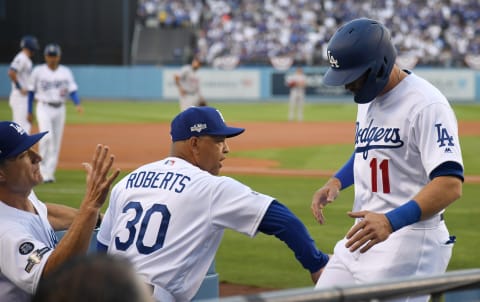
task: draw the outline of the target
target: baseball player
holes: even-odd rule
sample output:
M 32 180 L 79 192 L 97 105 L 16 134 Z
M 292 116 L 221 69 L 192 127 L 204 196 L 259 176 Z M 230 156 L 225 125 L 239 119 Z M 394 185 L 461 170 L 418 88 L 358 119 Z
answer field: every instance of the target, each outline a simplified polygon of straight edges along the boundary
M 291 121 L 295 120 L 299 121 L 303 121 L 304 105 L 305 100 L 305 96 L 306 78 L 301 67 L 297 67 L 295 73 L 290 75 L 286 79 L 286 85 L 290 88 L 289 103 L 289 109 L 288 120 Z
M 112 183 L 119 174 L 118 170 L 108 176 L 114 157 L 108 157 L 108 147 L 98 146 L 94 154 L 92 164 L 84 163 L 87 174 L 86 194 L 80 208 L 76 209 L 65 206 L 41 202 L 32 191 L 35 186 L 42 182 L 42 177 L 39 171 L 39 163 L 42 157 L 32 148 L 39 140 L 46 138 L 46 132 L 28 135 L 20 125 L 9 121 L 0 121 L 0 279 L 0 301 L 9 301 L 22 302 L 30 301 L 31 295 L 35 292 L 40 279 L 51 272 L 68 259 L 76 255 L 85 254 L 89 246 L 92 232 L 100 216 L 100 211 Z M 59 243 L 55 231 L 69 228 Z
M 330 65 L 323 79 L 326 85 L 342 85 L 354 94 L 354 99 L 358 106 L 355 134 L 355 146 L 354 153 L 344 166 L 314 194 L 311 207 L 314 215 L 319 223 L 324 223 L 323 208 L 337 198 L 339 191 L 353 185 L 355 194 L 352 212 L 347 214 L 354 219 L 354 224 L 343 239 L 335 245 L 334 254 L 316 285 L 317 289 L 346 284 L 358 284 L 408 276 L 427 276 L 445 272 L 451 256 L 454 239 L 448 232 L 444 219 L 444 209 L 461 196 L 463 179 L 463 166 L 456 117 L 445 96 L 431 84 L 410 71 L 401 69 L 395 64 L 396 52 L 387 29 L 375 20 L 356 19 L 339 28 L 328 43 L 327 52 Z M 427 301 L 428 297 L 406 297 L 404 301 Z
M 153 286 L 155 300 L 160 301 L 190 301 L 198 290 L 214 258 L 225 229 L 232 229 L 252 237 L 259 231 L 276 237 L 285 242 L 305 269 L 310 271 L 313 282 L 317 280 L 329 257 L 318 250 L 304 225 L 290 210 L 270 196 L 256 192 L 245 185 L 229 177 L 218 176 L 222 163 L 229 149 L 225 139 L 241 134 L 245 129 L 226 126 L 220 112 L 213 107 L 189 107 L 175 117 L 171 123 L 172 151 L 167 158 L 142 166 L 126 176 L 112 190 L 110 201 L 97 237 L 99 249 L 129 258 L 145 281 Z
M 31 59 L 39 48 L 38 40 L 34 36 L 28 35 L 22 38 L 20 44 L 21 51 L 16 55 L 11 63 L 8 71 L 8 75 L 11 80 L 12 84 L 11 92 L 9 98 L 9 102 L 12 112 L 12 120 L 18 124 L 28 133 L 30 133 L 31 129 L 32 116 L 28 111 L 27 87 L 28 79 L 32 70 L 33 63 Z
M 205 106 L 206 102 L 200 92 L 200 83 L 197 71 L 200 67 L 201 63 L 198 58 L 194 57 L 191 62 L 191 64 L 185 65 L 182 67 L 179 73 L 175 74 L 175 83 L 178 88 L 179 94 L 179 102 L 181 111 L 182 111 L 192 106 Z
M 40 169 L 45 183 L 55 182 L 55 173 L 58 161 L 66 116 L 66 112 L 65 103 L 68 96 L 72 99 L 78 113 L 83 113 L 83 111 L 77 91 L 78 88 L 71 71 L 68 67 L 60 64 L 61 54 L 61 49 L 59 45 L 55 44 L 48 44 L 44 50 L 45 64 L 37 66 L 33 69 L 28 88 L 29 92 L 28 96 L 29 112 L 33 112 L 33 103 L 34 97 L 37 101 L 36 112 L 36 116 L 38 123 L 39 131 L 47 131 L 50 133 L 39 144 L 39 152 L 43 159 L 40 165 Z

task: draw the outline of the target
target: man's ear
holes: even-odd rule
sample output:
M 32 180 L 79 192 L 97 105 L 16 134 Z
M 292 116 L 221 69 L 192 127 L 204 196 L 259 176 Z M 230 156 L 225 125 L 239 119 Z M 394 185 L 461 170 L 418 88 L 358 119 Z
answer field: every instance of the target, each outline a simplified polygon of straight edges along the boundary
M 193 136 L 189 138 L 188 142 L 193 153 L 196 154 L 198 152 L 199 148 L 199 138 L 194 136 Z

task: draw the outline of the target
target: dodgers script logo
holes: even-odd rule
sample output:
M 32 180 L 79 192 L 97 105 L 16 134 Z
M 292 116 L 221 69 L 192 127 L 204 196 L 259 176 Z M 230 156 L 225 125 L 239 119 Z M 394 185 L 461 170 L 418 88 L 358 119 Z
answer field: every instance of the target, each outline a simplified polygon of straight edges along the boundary
M 356 130 L 355 143 L 356 147 L 355 152 L 358 153 L 363 153 L 363 158 L 367 159 L 368 155 L 368 151 L 374 149 L 388 149 L 399 148 L 405 145 L 400 136 L 400 128 L 388 128 L 372 126 L 374 121 L 372 118 L 367 128 L 361 128 L 359 122 L 356 122 Z

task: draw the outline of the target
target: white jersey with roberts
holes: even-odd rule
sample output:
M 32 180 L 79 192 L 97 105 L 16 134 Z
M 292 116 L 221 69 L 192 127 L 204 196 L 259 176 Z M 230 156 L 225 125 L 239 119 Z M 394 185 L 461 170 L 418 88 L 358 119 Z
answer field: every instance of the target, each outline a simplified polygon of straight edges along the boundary
M 0 201 L 0 286 L 0 301 L 14 301 L 19 302 L 30 301 L 30 297 L 35 291 L 48 258 L 57 244 L 57 238 L 54 231 L 48 221 L 47 216 L 47 209 L 45 205 L 37 199 L 33 193 L 28 196 L 38 214 L 38 215 L 11 207 Z
M 32 70 L 32 62 L 30 58 L 21 50 L 14 58 L 10 65 L 10 69 L 15 70 L 18 82 L 22 88 L 27 88 L 29 77 Z M 11 92 L 20 92 L 12 81 L 11 85 L 12 85 Z
M 367 104 L 359 105 L 356 125 L 354 170 L 355 184 L 355 192 L 354 211 L 365 210 L 383 213 L 398 207 L 410 200 L 430 181 L 429 174 L 439 165 L 448 161 L 456 162 L 463 166 L 456 119 L 453 110 L 446 99 L 436 87 L 412 73 L 403 80 L 393 89 L 386 94 Z
M 132 261 L 140 275 L 149 283 L 154 285 L 156 292 L 160 287 L 174 297 L 155 296 L 178 301 L 189 301 L 194 297 L 204 278 L 219 246 L 225 228 L 229 228 L 253 237 L 256 233 L 258 226 L 273 198 L 253 191 L 248 187 L 231 178 L 222 176 L 214 176 L 183 160 L 175 157 L 171 157 L 145 165 L 126 176 L 113 188 L 108 208 L 97 237 L 98 241 L 108 246 L 108 253 L 125 255 Z
M 78 88 L 73 76 L 69 68 L 60 64 L 55 70 L 51 70 L 46 64 L 41 64 L 43 65 L 37 66 L 33 69 L 29 84 L 29 91 L 35 91 L 35 98 L 40 102 L 64 102 L 69 97 L 69 93 L 77 90 Z

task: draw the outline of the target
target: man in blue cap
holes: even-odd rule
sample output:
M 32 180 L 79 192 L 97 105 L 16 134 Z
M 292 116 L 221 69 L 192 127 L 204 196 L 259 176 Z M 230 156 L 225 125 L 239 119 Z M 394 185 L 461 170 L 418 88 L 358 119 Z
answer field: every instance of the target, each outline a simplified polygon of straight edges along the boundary
M 313 282 L 317 280 L 329 257 L 318 250 L 304 225 L 289 209 L 271 197 L 254 191 L 247 186 L 229 177 L 219 176 L 223 161 L 230 150 L 226 139 L 243 133 L 245 129 L 227 126 L 219 110 L 208 106 L 202 107 L 190 107 L 176 116 L 171 123 L 172 146 L 170 157 L 144 165 L 126 176 L 113 188 L 108 208 L 97 237 L 99 248 L 113 254 L 125 256 L 132 262 L 146 283 L 151 284 L 157 301 L 191 301 L 198 290 L 214 258 L 222 238 L 224 230 L 228 228 L 253 237 L 259 232 L 275 236 L 287 244 L 303 267 L 309 271 Z
M 63 263 L 74 256 L 86 253 L 93 230 L 100 217 L 100 210 L 103 205 L 112 183 L 119 173 L 118 169 L 108 176 L 114 160 L 113 155 L 108 156 L 109 150 L 107 146 L 98 145 L 95 151 L 92 164 L 84 163 L 87 176 L 86 193 L 79 210 L 60 205 L 46 204 L 38 200 L 32 189 L 43 181 L 39 169 L 40 155 L 32 148 L 47 132 L 30 135 L 18 124 L 10 121 L 0 121 L 0 222 L 0 301 L 30 301 L 31 295 L 35 293 L 39 280 Z M 59 243 L 55 231 L 69 229 Z

